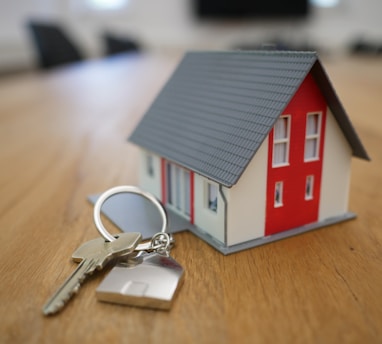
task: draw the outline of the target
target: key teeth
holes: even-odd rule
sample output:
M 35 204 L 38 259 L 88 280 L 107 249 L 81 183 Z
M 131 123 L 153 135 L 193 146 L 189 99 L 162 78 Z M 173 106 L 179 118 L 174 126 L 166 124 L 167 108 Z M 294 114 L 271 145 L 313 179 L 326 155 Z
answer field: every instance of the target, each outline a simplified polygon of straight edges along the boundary
M 74 294 L 76 294 L 79 292 L 81 285 L 81 284 L 79 281 L 76 286 L 63 298 L 58 301 L 56 300 L 54 304 L 47 307 L 47 309 L 43 309 L 43 314 L 46 315 L 52 315 L 60 311 L 64 307 Z M 81 279 L 84 280 L 84 279 L 85 278 Z
M 73 294 L 77 294 L 79 291 L 81 285 L 80 284 L 79 282 L 73 289 L 72 292 L 68 297 L 69 299 Z
M 61 301 L 57 303 L 56 302 L 54 306 L 51 306 L 46 309 L 44 307 L 43 311 L 43 314 L 46 315 L 52 315 L 56 313 L 62 309 L 64 307 L 65 303 L 64 301 Z
M 73 295 L 78 294 L 79 290 L 80 290 L 81 284 L 79 281 L 75 287 L 73 287 L 73 289 L 69 292 L 67 293 L 66 297 L 61 300 L 62 304 L 63 303 L 62 307 L 64 306 Z
M 62 300 L 61 302 L 57 304 L 54 310 L 55 313 L 62 309 L 64 306 L 65 304 Z

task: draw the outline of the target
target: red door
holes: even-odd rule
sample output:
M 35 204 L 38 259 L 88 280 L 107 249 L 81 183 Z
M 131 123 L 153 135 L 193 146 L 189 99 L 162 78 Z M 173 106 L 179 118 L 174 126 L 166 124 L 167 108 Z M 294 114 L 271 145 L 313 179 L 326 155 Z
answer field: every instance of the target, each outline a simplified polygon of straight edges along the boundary
M 326 114 L 326 102 L 312 76 L 308 75 L 274 127 L 269 134 L 266 215 L 266 236 L 318 221 L 318 217 L 321 182 Z

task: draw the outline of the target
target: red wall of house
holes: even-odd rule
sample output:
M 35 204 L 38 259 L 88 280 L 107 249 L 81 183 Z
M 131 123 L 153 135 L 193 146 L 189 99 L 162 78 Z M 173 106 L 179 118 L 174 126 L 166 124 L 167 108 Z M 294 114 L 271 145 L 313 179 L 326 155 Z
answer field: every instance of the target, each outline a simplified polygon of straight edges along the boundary
M 326 121 L 326 102 L 312 76 L 308 75 L 300 87 L 298 91 L 283 113 L 291 116 L 289 162 L 289 166 L 272 168 L 273 146 L 273 130 L 269 134 L 268 160 L 267 191 L 266 217 L 265 234 L 269 235 L 304 225 L 318 220 L 323 156 L 325 127 Z M 304 162 L 304 152 L 306 132 L 306 123 L 307 113 L 318 112 L 322 113 L 319 149 L 319 160 L 308 162 Z M 274 207 L 275 182 L 283 181 L 283 206 Z M 313 200 L 305 200 L 306 177 L 313 174 L 314 178 Z

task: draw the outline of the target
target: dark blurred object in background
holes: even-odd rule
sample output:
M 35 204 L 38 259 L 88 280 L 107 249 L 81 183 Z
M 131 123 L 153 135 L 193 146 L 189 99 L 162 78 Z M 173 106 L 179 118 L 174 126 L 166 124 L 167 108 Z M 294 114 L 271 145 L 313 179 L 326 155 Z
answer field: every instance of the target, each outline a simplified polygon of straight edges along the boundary
M 271 39 L 264 41 L 267 43 L 248 43 L 238 44 L 232 47 L 232 49 L 237 50 L 273 50 L 294 51 L 318 51 L 322 52 L 323 49 L 311 44 L 308 42 L 293 43 L 285 40 L 279 39 Z
M 364 38 L 358 38 L 351 43 L 349 49 L 352 54 L 359 55 L 381 56 L 382 54 L 382 41 L 378 42 L 370 40 L 368 40 Z
M 133 52 L 139 52 L 141 49 L 140 45 L 134 40 L 130 38 L 125 36 L 121 36 L 107 32 L 102 35 L 102 39 L 103 37 L 104 51 L 106 56 L 109 56 L 122 53 Z
M 28 25 L 36 51 L 38 60 L 39 67 L 43 69 L 47 69 L 84 60 L 83 57 L 79 49 L 68 36 L 64 29 L 59 24 L 39 22 L 37 21 L 30 21 Z
M 194 0 L 194 10 L 197 18 L 207 18 L 212 19 L 227 18 L 237 18 L 244 17 L 248 18 L 253 17 L 306 17 L 309 12 L 309 7 L 308 0 L 291 0 L 287 1 L 283 0 Z

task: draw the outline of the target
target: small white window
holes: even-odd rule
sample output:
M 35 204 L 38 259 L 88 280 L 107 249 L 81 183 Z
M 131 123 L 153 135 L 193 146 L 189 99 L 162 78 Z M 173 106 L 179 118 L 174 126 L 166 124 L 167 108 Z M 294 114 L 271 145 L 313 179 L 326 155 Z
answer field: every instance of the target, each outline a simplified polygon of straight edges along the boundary
M 283 182 L 276 182 L 275 185 L 274 203 L 274 206 L 277 207 L 281 207 L 283 204 Z
M 305 197 L 305 200 L 312 200 L 313 198 L 313 194 L 314 180 L 314 176 L 312 175 L 310 175 L 306 177 Z
M 177 209 L 180 210 L 182 209 L 182 200 L 181 195 L 183 190 L 182 189 L 182 181 L 181 176 L 183 171 L 184 170 L 179 167 L 180 166 L 174 165 L 175 183 L 176 186 L 174 190 L 175 194 L 175 204 L 174 204 Z
M 166 163 L 166 167 L 167 195 L 167 203 L 171 205 L 173 205 L 173 194 L 176 187 L 176 185 L 174 181 L 173 172 L 174 169 L 172 164 L 168 162 Z
M 216 184 L 208 183 L 207 184 L 207 205 L 208 209 L 213 210 L 211 211 L 217 212 L 218 204 L 218 198 L 217 200 L 218 192 L 218 187 Z
M 191 214 L 191 175 L 189 171 L 177 165 L 166 161 L 166 186 L 167 198 L 166 196 L 167 205 L 170 205 L 173 210 L 177 210 L 180 214 L 185 215 L 188 219 Z
M 290 130 L 290 116 L 281 116 L 276 122 L 274 128 L 273 151 L 273 166 L 282 166 L 288 164 L 289 160 L 289 152 Z
M 185 190 L 184 195 L 184 210 L 186 215 L 190 216 L 191 212 L 191 204 L 190 197 L 191 191 L 190 176 L 190 172 L 186 170 L 184 170 L 184 176 L 183 174 L 184 182 L 184 186 Z
M 321 118 L 321 114 L 317 113 L 307 114 L 306 132 L 305 147 L 305 151 L 304 155 L 305 161 L 317 160 L 319 157 L 319 146 L 320 138 Z
M 148 176 L 153 177 L 154 177 L 154 159 L 152 155 L 150 154 L 146 154 L 146 172 Z

